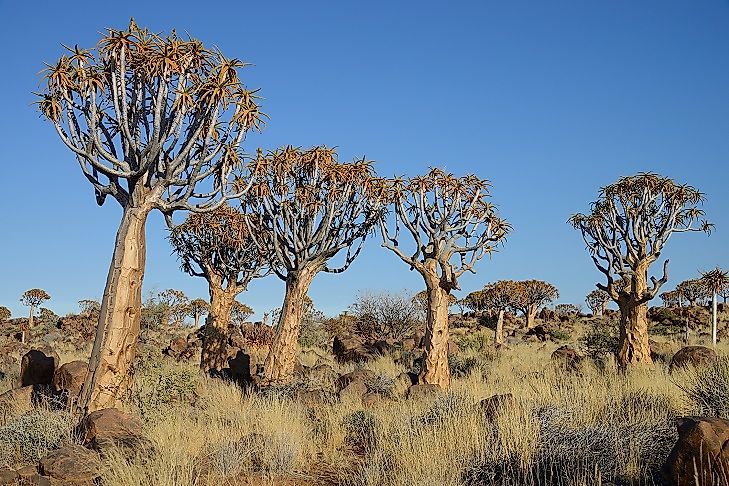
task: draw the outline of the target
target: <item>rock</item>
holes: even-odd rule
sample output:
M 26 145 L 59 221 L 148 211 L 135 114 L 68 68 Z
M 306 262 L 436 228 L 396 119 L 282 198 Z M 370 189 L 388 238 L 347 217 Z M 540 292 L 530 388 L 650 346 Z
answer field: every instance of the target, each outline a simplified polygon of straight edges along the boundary
M 43 350 L 39 349 L 33 349 L 27 352 L 22 358 L 21 362 L 20 387 L 31 385 L 52 385 L 54 376 L 59 359 L 56 353 L 50 348 L 44 348 Z
M 349 373 L 343 375 L 339 377 L 336 381 L 336 388 L 338 392 L 342 390 L 353 382 L 359 381 L 365 384 L 370 381 L 374 379 L 376 376 L 375 372 L 371 371 L 371 370 L 359 368 Z
M 19 479 L 19 474 L 14 470 L 6 466 L 0 468 L 0 485 L 15 485 L 17 480 Z
M 410 351 L 416 348 L 416 343 L 415 339 L 411 338 L 407 338 L 409 339 L 404 339 L 402 342 L 402 349 L 408 351 Z
M 253 377 L 256 373 L 256 365 L 255 361 L 251 356 L 238 348 L 234 356 L 228 359 L 228 362 L 231 378 L 235 381 L 240 383 L 251 382 Z
M 316 407 L 323 404 L 333 404 L 336 400 L 336 396 L 332 394 L 332 393 L 322 389 L 307 390 L 309 391 L 300 392 L 297 396 L 299 402 L 308 407 Z
M 186 337 L 179 336 L 172 339 L 168 347 L 164 350 L 164 354 L 177 358 L 187 349 L 188 343 Z
M 664 479 L 669 486 L 727 484 L 722 481 L 729 477 L 729 420 L 711 417 L 682 417 L 677 419 L 677 425 L 679 437 L 662 468 Z M 697 471 L 698 478 L 694 479 Z
M 66 363 L 59 367 L 54 374 L 53 383 L 54 387 L 58 391 L 66 390 L 70 396 L 77 396 L 86 378 L 88 370 L 88 362 L 78 360 Z
M 0 411 L 5 411 L 12 410 L 16 413 L 21 413 L 31 410 L 36 400 L 36 393 L 35 386 L 30 385 L 23 387 L 9 390 L 0 395 Z
M 554 351 L 551 357 L 554 362 L 567 368 L 573 370 L 577 370 L 580 364 L 584 358 L 572 347 L 565 345 L 567 346 L 562 346 Z
M 546 329 L 542 325 L 538 325 L 528 330 L 525 334 L 525 341 L 527 336 L 531 337 L 532 336 L 536 337 L 536 340 L 543 342 L 547 341 L 550 337 Z
M 38 476 L 38 469 L 36 465 L 28 465 L 30 466 L 25 466 L 21 468 L 17 469 L 18 479 L 23 484 L 34 484 L 31 479 L 35 476 Z
M 395 379 L 391 391 L 393 397 L 398 399 L 405 397 L 409 388 L 413 385 L 413 383 L 410 377 L 407 373 L 400 373 Z
M 151 450 L 151 444 L 142 434 L 142 423 L 140 419 L 114 408 L 108 408 L 95 411 L 86 416 L 78 427 L 84 445 L 105 455 L 105 452 L 114 447 L 122 449 L 127 455 L 132 456 L 136 453 Z
M 40 460 L 40 469 L 43 474 L 57 480 L 65 481 L 71 484 L 80 486 L 93 485 L 99 475 L 100 463 L 99 457 L 97 453 L 81 446 L 73 444 L 64 446 L 49 453 Z
M 299 354 L 299 362 L 305 367 L 310 368 L 314 367 L 321 357 L 315 350 L 309 349 L 310 350 L 301 351 Z
M 314 367 L 308 370 L 307 375 L 309 380 L 318 382 L 322 384 L 333 383 L 339 376 L 332 366 L 327 364 L 319 364 Z
M 373 350 L 383 356 L 387 356 L 394 351 L 394 347 L 393 343 L 387 340 L 379 340 L 374 342 L 371 346 Z
M 457 344 L 453 341 L 449 339 L 447 344 L 448 348 L 448 354 L 451 355 L 455 355 L 459 353 L 460 349 Z
M 480 406 L 487 420 L 492 420 L 498 415 L 500 411 L 506 408 L 512 408 L 516 405 L 516 401 L 511 393 L 505 393 L 507 394 L 494 395 L 480 401 Z
M 377 352 L 365 346 L 363 342 L 357 337 L 352 336 L 348 337 L 336 336 L 333 343 L 333 353 L 338 362 L 364 362 L 372 360 L 376 358 L 378 354 Z
M 709 364 L 717 359 L 717 354 L 713 349 L 702 346 L 686 346 L 679 350 L 673 357 L 670 364 L 669 371 L 672 371 L 676 368 L 680 368 L 688 366 L 701 366 Z
M 367 408 L 375 406 L 383 402 L 383 397 L 378 393 L 373 392 L 369 392 L 364 394 L 361 398 L 362 405 Z
M 368 392 L 368 388 L 366 383 L 362 380 L 354 380 L 340 390 L 338 394 L 341 401 L 361 401 L 362 397 Z
M 407 399 L 418 399 L 431 396 L 436 394 L 440 392 L 441 388 L 437 385 L 433 384 L 417 384 L 410 386 L 407 392 Z
M 664 362 L 671 353 L 671 348 L 670 344 L 653 340 L 649 340 L 649 343 L 651 358 L 654 361 L 660 361 Z

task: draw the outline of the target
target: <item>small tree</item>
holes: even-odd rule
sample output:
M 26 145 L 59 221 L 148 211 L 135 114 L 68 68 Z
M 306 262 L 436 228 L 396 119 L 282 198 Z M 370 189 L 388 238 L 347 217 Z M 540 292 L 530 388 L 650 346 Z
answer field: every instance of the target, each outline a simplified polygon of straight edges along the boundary
M 224 205 L 209 213 L 190 214 L 184 223 L 176 226 L 171 230 L 169 239 L 181 262 L 181 269 L 191 275 L 205 278 L 208 283 L 210 302 L 202 341 L 201 368 L 205 371 L 220 370 L 228 366 L 227 362 L 228 354 L 227 350 L 228 328 L 237 295 L 246 290 L 251 280 L 267 275 L 269 270 L 266 254 L 261 252 L 253 239 L 244 215 L 237 209 Z M 264 233 L 258 228 L 259 239 L 264 240 Z
M 517 310 L 521 311 L 525 317 L 527 329 L 531 329 L 534 325 L 535 318 L 539 308 L 559 298 L 559 291 L 555 286 L 547 282 L 536 280 L 517 281 L 515 298 L 512 306 Z
M 232 324 L 236 326 L 240 326 L 245 323 L 250 316 L 254 314 L 254 310 L 247 305 L 239 302 L 235 300 L 231 309 L 230 320 Z
M 576 316 L 580 313 L 580 309 L 577 305 L 573 304 L 566 303 L 562 303 L 556 305 L 554 309 L 557 315 L 563 317 Z
M 0 306 L 0 321 L 4 321 L 10 319 L 12 314 L 9 308 L 8 308 L 4 306 Z
M 680 300 L 682 297 L 680 292 L 675 290 L 673 291 L 669 291 L 659 294 L 659 297 L 662 301 L 664 307 L 668 308 L 672 307 L 676 307 L 680 305 Z
M 165 37 L 138 27 L 132 19 L 127 30 L 110 29 L 93 50 L 74 48 L 45 71 L 46 86 L 38 102 L 41 112 L 53 125 L 57 134 L 74 155 L 85 178 L 93 185 L 99 206 L 110 196 L 119 203 L 123 211 L 102 301 L 96 336 L 79 406 L 84 411 L 117 406 L 131 384 L 131 372 L 140 329 L 141 295 L 146 253 L 145 227 L 149 212 L 159 209 L 170 222 L 176 210 L 205 211 L 215 208 L 230 195 L 229 175 L 240 160 L 238 148 L 248 130 L 260 126 L 262 118 L 254 93 L 246 89 L 238 76 L 238 71 L 245 64 L 236 59 L 226 59 L 217 49 L 209 50 L 197 39 L 181 39 L 175 32 Z
M 209 311 L 209 304 L 206 300 L 199 298 L 192 300 L 188 308 L 189 316 L 193 318 L 195 328 L 199 327 L 199 320 L 201 316 Z
M 585 301 L 587 305 L 595 316 L 601 316 L 603 313 L 610 299 L 609 293 L 599 289 L 595 289 L 589 293 L 586 297 Z
M 709 272 L 702 272 L 701 280 L 707 290 L 710 294 L 712 299 L 712 344 L 716 347 L 717 341 L 717 296 L 719 292 L 729 286 L 729 272 L 724 271 L 717 267 Z
M 422 305 L 418 298 L 419 293 L 413 296 L 404 291 L 396 293 L 363 293 L 357 296 L 356 301 L 349 307 L 354 318 L 352 325 L 355 334 L 369 341 L 386 338 L 392 338 L 400 340 L 410 335 L 417 326 L 422 324 L 422 320 L 424 313 Z
M 168 289 L 158 294 L 158 301 L 162 306 L 163 311 L 162 320 L 162 325 L 166 326 L 170 324 L 177 325 L 181 324 L 189 313 L 189 300 L 185 294 L 181 291 L 173 289 Z
M 57 314 L 50 309 L 43 307 L 39 308 L 39 320 L 42 324 L 47 325 L 53 324 L 57 323 L 60 318 Z
M 494 343 L 497 348 L 503 345 L 504 341 L 503 332 L 504 315 L 507 310 L 516 308 L 515 306 L 519 303 L 521 289 L 520 282 L 508 280 L 503 280 L 488 284 L 480 291 L 482 295 L 477 299 L 482 301 L 483 308 L 498 314 L 494 337 Z
M 438 169 L 431 169 L 426 175 L 412 178 L 383 181 L 384 198 L 389 201 L 393 209 L 394 229 L 388 227 L 386 217 L 381 218 L 383 246 L 394 252 L 402 261 L 422 275 L 425 282 L 428 302 L 427 310 L 424 357 L 419 379 L 421 383 L 436 384 L 446 389 L 450 384 L 448 353 L 448 311 L 451 291 L 459 289 L 458 278 L 467 271 L 474 273 L 475 263 L 484 256 L 493 252 L 497 244 L 503 241 L 510 227 L 497 213 L 489 201 L 488 182 L 471 175 L 459 178 Z M 405 229 L 414 242 L 412 252 L 401 248 L 401 227 Z
M 704 301 L 710 297 L 710 295 L 706 286 L 706 282 L 701 279 L 688 279 L 678 284 L 676 289 L 688 302 L 689 306 L 694 306 L 698 304 L 703 304 Z
M 597 284 L 598 288 L 609 293 L 620 309 L 621 347 L 617 357 L 621 368 L 631 364 L 652 363 L 648 338 L 647 303 L 655 297 L 667 279 L 668 260 L 663 264 L 663 276 L 659 279 L 650 276 L 650 287 L 648 282 L 650 266 L 659 258 L 664 246 L 673 233 L 692 231 L 710 231 L 711 225 L 705 221 L 698 222 L 704 213 L 697 207 L 703 200 L 703 195 L 691 186 L 677 184 L 670 179 L 650 173 L 643 173 L 633 176 L 620 178 L 617 182 L 601 189 L 598 200 L 593 203 L 590 214 L 576 214 L 570 218 L 570 223 L 581 232 L 594 263 L 607 279 L 607 284 Z M 620 290 L 615 283 L 621 279 L 626 279 L 631 284 Z
M 29 289 L 22 294 L 20 301 L 22 304 L 29 307 L 29 317 L 27 325 L 21 326 L 21 343 L 25 342 L 26 333 L 33 327 L 35 313 L 37 308 L 44 302 L 51 298 L 47 292 L 41 289 Z
M 85 317 L 98 317 L 100 309 L 100 304 L 97 300 L 85 299 L 77 302 L 81 311 L 81 315 Z
M 274 272 L 286 285 L 285 295 L 276 330 L 276 336 L 264 364 L 265 377 L 268 382 L 289 381 L 293 374 L 303 309 L 302 302 L 314 277 L 320 272 L 337 273 L 345 271 L 356 258 L 366 237 L 377 220 L 377 211 L 370 203 L 369 196 L 372 172 L 371 163 L 363 159 L 350 163 L 338 163 L 334 149 L 321 146 L 305 150 L 289 146 L 266 154 L 260 153 L 250 165 L 251 188 L 244 204 L 251 224 L 268 232 L 272 236 L 259 239 L 260 231 L 250 231 L 260 250 L 270 258 Z M 341 265 L 337 269 L 329 262 L 343 250 L 347 250 Z

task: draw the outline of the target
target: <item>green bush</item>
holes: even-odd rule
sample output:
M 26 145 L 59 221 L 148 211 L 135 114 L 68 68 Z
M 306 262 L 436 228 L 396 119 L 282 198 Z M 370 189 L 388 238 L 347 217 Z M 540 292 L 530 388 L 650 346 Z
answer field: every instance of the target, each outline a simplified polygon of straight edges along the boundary
M 597 360 L 602 359 L 609 355 L 616 355 L 619 349 L 619 336 L 617 326 L 603 320 L 600 320 L 595 322 L 585 335 L 579 340 L 590 357 Z
M 551 331 L 550 330 L 550 335 L 554 340 L 563 341 L 567 341 L 571 340 L 572 337 L 570 333 L 564 330 L 560 329 L 556 329 Z
M 181 365 L 171 365 L 155 357 L 150 357 L 138 361 L 135 373 L 135 380 L 130 393 L 129 400 L 137 409 L 140 415 L 146 420 L 151 420 L 168 411 L 169 406 L 178 403 L 190 403 L 196 395 L 196 391 L 198 384 L 198 370 Z
M 358 410 L 344 417 L 342 424 L 346 434 L 345 438 L 346 442 L 353 446 L 366 450 L 371 450 L 376 446 L 377 440 L 377 422 L 375 417 L 371 412 L 364 410 Z

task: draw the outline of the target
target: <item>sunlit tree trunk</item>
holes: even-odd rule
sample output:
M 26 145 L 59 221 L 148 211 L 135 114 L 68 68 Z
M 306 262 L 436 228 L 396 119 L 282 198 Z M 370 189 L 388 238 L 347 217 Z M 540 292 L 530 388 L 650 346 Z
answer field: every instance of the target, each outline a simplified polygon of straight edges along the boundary
M 527 306 L 526 319 L 526 325 L 527 329 L 531 329 L 534 327 L 537 310 L 536 306 L 529 306 L 528 308 Z
M 718 329 L 717 322 L 717 302 L 718 300 L 716 291 L 712 295 L 712 343 L 715 347 L 717 343 L 717 333 Z
M 427 309 L 425 342 L 422 368 L 419 377 L 419 383 L 434 384 L 446 389 L 450 386 L 450 375 L 448 357 L 449 324 L 448 320 L 449 292 L 441 287 L 440 280 L 435 272 L 435 262 L 433 262 L 432 268 L 428 268 L 430 275 L 426 275 Z
M 228 291 L 221 289 L 219 279 L 211 278 L 209 282 L 210 304 L 203 335 L 200 369 L 207 372 L 213 370 L 219 371 L 227 367 L 228 351 L 228 329 L 232 307 L 236 295 L 236 291 Z
M 286 282 L 285 298 L 281 310 L 274 340 L 264 364 L 264 372 L 265 380 L 269 382 L 289 382 L 293 376 L 297 357 L 299 333 L 303 310 L 303 302 L 315 273 L 307 269 L 296 272 L 289 273 Z
M 504 342 L 503 335 L 503 331 L 504 313 L 505 313 L 504 309 L 499 309 L 498 313 L 498 317 L 495 329 L 494 340 L 494 344 L 497 349 L 502 346 Z
M 638 302 L 638 296 L 644 295 L 647 290 L 646 268 L 638 268 L 635 272 L 632 283 L 633 287 L 628 296 L 620 300 L 619 304 L 620 312 L 621 345 L 618 355 L 618 362 L 621 367 L 638 364 L 648 364 L 652 363 L 650 352 L 648 329 L 647 304 Z
M 79 404 L 89 412 L 105 408 L 118 407 L 122 398 L 127 394 L 132 378 L 131 368 L 135 357 L 140 328 L 141 293 L 145 264 L 146 243 L 145 236 L 145 224 L 149 212 L 148 208 L 126 207 L 117 233 L 114 251 L 103 296 L 95 340 L 89 365 L 89 371 L 81 393 L 82 399 Z

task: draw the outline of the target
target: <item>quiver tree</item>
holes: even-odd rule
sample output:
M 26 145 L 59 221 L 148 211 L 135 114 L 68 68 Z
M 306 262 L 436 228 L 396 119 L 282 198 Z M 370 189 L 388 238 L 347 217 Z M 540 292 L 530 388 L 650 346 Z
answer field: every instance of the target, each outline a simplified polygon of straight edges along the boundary
M 259 231 L 251 231 L 261 252 L 269 256 L 274 273 L 285 282 L 285 295 L 276 328 L 276 335 L 264 364 L 265 378 L 268 382 L 285 382 L 292 378 L 297 353 L 304 298 L 315 275 L 320 272 L 337 273 L 345 271 L 356 258 L 366 237 L 377 220 L 377 210 L 370 202 L 372 163 L 363 159 L 347 163 L 339 163 L 334 149 L 320 146 L 305 150 L 289 146 L 263 154 L 260 149 L 255 159 L 249 164 L 251 189 L 243 203 L 250 222 L 269 234 L 268 238 L 259 238 Z M 330 261 L 344 249 L 343 262 L 337 267 Z
M 574 304 L 565 303 L 561 303 L 556 305 L 554 309 L 556 314 L 561 317 L 566 317 L 579 315 L 580 311 L 580 307 Z
M 706 286 L 706 282 L 701 279 L 689 279 L 684 281 L 683 281 L 676 286 L 676 291 L 682 295 L 684 299 L 688 301 L 688 305 L 691 306 L 701 304 L 710 297 L 709 293 Z
M 33 326 L 34 322 L 34 318 L 36 311 L 41 304 L 51 298 L 47 292 L 41 289 L 29 289 L 22 294 L 20 301 L 22 304 L 29 307 L 29 317 L 27 325 L 21 327 L 21 342 L 24 343 L 26 334 Z
M 46 86 L 38 102 L 42 114 L 52 122 L 59 137 L 75 156 L 83 174 L 92 185 L 99 206 L 110 196 L 122 206 L 122 214 L 102 301 L 97 332 L 89 365 L 90 370 L 80 396 L 79 407 L 88 411 L 115 406 L 130 387 L 131 370 L 140 328 L 141 292 L 146 256 L 145 225 L 149 212 L 158 209 L 170 223 L 175 210 L 205 211 L 213 209 L 229 195 L 228 175 L 239 161 L 238 146 L 249 129 L 259 127 L 262 119 L 254 93 L 244 88 L 237 71 L 245 65 L 236 59 L 227 59 L 217 50 L 208 50 L 199 40 L 182 38 L 173 33 L 166 37 L 138 27 L 132 19 L 127 30 L 110 29 L 94 49 L 86 50 L 75 47 L 45 70 Z
M 521 290 L 521 282 L 516 282 L 509 280 L 503 280 L 488 284 L 480 291 L 481 296 L 478 298 L 482 303 L 484 309 L 497 314 L 497 319 L 494 337 L 494 344 L 497 349 L 504 344 L 503 330 L 504 318 L 505 312 L 510 309 L 515 309 L 521 298 L 520 294 Z
M 172 324 L 178 325 L 183 322 L 189 311 L 189 300 L 182 290 L 168 289 L 158 294 L 157 298 L 162 310 L 162 325 L 165 326 Z
M 610 299 L 610 295 L 603 290 L 595 289 L 589 293 L 586 297 L 585 301 L 587 305 L 595 316 L 601 316 L 604 312 L 607 305 Z
M 387 219 L 383 216 L 380 223 L 384 246 L 392 251 L 412 269 L 423 275 L 427 294 L 427 310 L 424 357 L 419 379 L 421 383 L 435 384 L 446 389 L 450 383 L 448 359 L 448 312 L 451 291 L 459 289 L 458 278 L 467 271 L 474 273 L 475 263 L 484 256 L 491 253 L 509 231 L 510 226 L 498 216 L 489 199 L 488 182 L 473 175 L 458 178 L 439 169 L 431 169 L 426 175 L 411 178 L 383 181 L 383 196 L 391 205 L 394 228 L 389 228 Z M 407 250 L 401 246 L 401 233 L 402 228 L 414 240 L 414 248 Z
M 516 297 L 513 304 L 513 308 L 522 312 L 525 317 L 527 330 L 534 326 L 535 318 L 539 308 L 559 298 L 559 291 L 555 286 L 547 282 L 536 280 L 517 281 Z
M 704 285 L 707 291 L 711 295 L 712 303 L 712 343 L 715 347 L 717 343 L 717 294 L 723 289 L 729 287 L 729 272 L 724 271 L 717 267 L 709 272 L 702 272 L 701 281 Z
M 703 202 L 703 195 L 691 186 L 678 184 L 670 179 L 650 173 L 643 173 L 621 178 L 613 184 L 602 188 L 598 200 L 591 204 L 591 212 L 587 214 L 575 214 L 569 221 L 575 228 L 580 230 L 595 265 L 606 276 L 607 282 L 597 284 L 598 288 L 607 292 L 618 305 L 621 315 L 620 326 L 621 332 L 618 362 L 623 367 L 631 364 L 652 363 L 648 339 L 647 303 L 656 296 L 667 279 L 668 260 L 664 261 L 662 278 L 658 279 L 649 275 L 650 266 L 658 259 L 669 237 L 675 232 L 700 231 L 710 232 L 711 226 L 708 222 L 699 220 L 704 214 L 697 206 Z M 616 283 L 623 279 L 630 284 L 621 288 Z
M 199 320 L 201 316 L 209 311 L 209 303 L 205 300 L 200 298 L 196 298 L 191 301 L 188 308 L 189 316 L 193 318 L 195 328 L 199 327 Z
M 82 316 L 87 317 L 98 317 L 100 309 L 100 304 L 98 301 L 90 299 L 79 300 L 78 303 Z
M 240 326 L 244 324 L 250 316 L 254 315 L 254 310 L 246 304 L 234 301 L 233 305 L 231 309 L 230 320 L 231 323 L 236 326 Z
M 4 306 L 0 306 L 0 321 L 4 321 L 10 319 L 11 315 L 12 315 L 10 309 Z
M 659 294 L 659 298 L 662 300 L 664 307 L 681 307 L 682 302 L 683 298 L 682 293 L 676 290 L 672 290 L 674 291 L 669 291 Z
M 252 237 L 244 214 L 237 209 L 224 205 L 208 213 L 191 213 L 184 222 L 172 228 L 169 239 L 181 262 L 181 269 L 190 275 L 205 278 L 208 283 L 210 302 L 202 340 L 201 369 L 205 371 L 215 370 L 219 371 L 228 366 L 227 359 L 228 328 L 236 296 L 245 290 L 252 279 L 267 275 L 269 267 L 266 254 L 261 252 Z M 260 229 L 256 229 L 260 241 L 266 241 Z
M 723 299 L 723 303 L 726 304 L 727 303 L 727 299 L 729 299 L 729 285 L 727 285 L 719 291 L 718 294 Z

